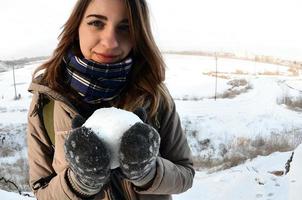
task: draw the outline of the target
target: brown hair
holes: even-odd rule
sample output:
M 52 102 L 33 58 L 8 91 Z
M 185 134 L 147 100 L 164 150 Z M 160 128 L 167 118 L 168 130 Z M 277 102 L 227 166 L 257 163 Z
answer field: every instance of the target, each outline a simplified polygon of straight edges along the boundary
M 151 30 L 148 7 L 145 0 L 124 0 L 128 14 L 131 40 L 133 44 L 133 56 L 135 61 L 130 79 L 130 84 L 126 91 L 123 95 L 119 107 L 132 111 L 150 101 L 149 118 L 153 117 L 156 113 L 159 107 L 161 101 L 163 101 L 165 106 L 169 109 L 171 105 L 171 98 L 163 82 L 165 78 L 165 66 L 160 52 L 154 40 Z M 60 64 L 64 56 L 68 49 L 75 46 L 79 47 L 78 34 L 78 29 L 85 12 L 91 0 L 78 0 L 69 18 L 65 24 L 61 33 L 59 36 L 59 42 L 50 59 L 38 68 L 35 72 L 34 76 L 40 70 L 45 69 L 43 80 L 49 87 L 59 92 L 64 90 L 62 83 L 63 78 Z

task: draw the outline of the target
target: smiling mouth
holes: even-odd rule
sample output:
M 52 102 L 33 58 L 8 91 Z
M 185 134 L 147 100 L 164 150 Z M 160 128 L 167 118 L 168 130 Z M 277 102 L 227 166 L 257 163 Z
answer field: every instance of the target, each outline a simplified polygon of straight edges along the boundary
M 117 58 L 118 60 L 119 56 L 119 55 L 108 54 L 96 53 L 95 52 L 96 59 L 97 57 L 97 62 L 101 62 L 108 63 L 116 61 Z

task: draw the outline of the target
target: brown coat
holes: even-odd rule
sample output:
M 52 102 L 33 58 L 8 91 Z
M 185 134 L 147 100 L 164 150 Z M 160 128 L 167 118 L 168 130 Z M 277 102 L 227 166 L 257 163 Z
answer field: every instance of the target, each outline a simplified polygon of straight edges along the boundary
M 71 129 L 71 122 L 75 115 L 79 114 L 77 111 L 66 98 L 47 87 L 36 83 L 32 83 L 29 89 L 33 94 L 28 116 L 28 127 L 27 131 L 29 167 L 30 185 L 34 193 L 39 200 L 53 199 L 57 200 L 74 199 L 80 199 L 71 190 L 66 180 L 66 172 L 68 165 L 65 159 L 63 148 L 64 139 Z M 158 129 L 161 137 L 160 155 L 157 159 L 156 175 L 150 187 L 144 190 L 133 186 L 129 181 L 119 178 L 114 181 L 118 186 L 120 191 L 124 193 L 125 199 L 138 199 L 142 200 L 157 199 L 163 200 L 172 199 L 170 195 L 184 192 L 192 186 L 194 174 L 191 153 L 185 136 L 182 131 L 179 118 L 174 105 L 172 111 L 168 112 L 164 110 L 160 111 L 160 117 Z M 41 96 L 46 96 L 54 100 L 54 118 L 55 144 L 53 147 L 47 135 L 43 123 L 41 121 L 41 113 L 39 113 L 39 105 L 41 105 Z M 97 194 L 95 199 L 110 199 L 111 188 L 109 187 Z M 39 180 L 45 180 L 45 184 L 38 188 L 35 183 Z

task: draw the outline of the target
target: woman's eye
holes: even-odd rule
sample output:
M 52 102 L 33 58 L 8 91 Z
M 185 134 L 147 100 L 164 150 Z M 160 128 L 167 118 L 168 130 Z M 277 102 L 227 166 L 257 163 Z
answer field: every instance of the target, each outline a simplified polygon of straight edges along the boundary
M 129 25 L 127 24 L 123 25 L 120 25 L 118 28 L 119 31 L 127 33 L 129 32 Z
M 88 23 L 88 25 L 93 26 L 97 28 L 103 28 L 104 24 L 102 21 L 96 20 L 97 21 L 92 21 Z

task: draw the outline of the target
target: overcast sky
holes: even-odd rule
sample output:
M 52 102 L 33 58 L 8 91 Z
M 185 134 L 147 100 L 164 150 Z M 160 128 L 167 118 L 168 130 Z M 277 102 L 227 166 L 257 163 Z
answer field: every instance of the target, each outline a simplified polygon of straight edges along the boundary
M 185 0 L 150 0 L 154 18 L 157 29 L 156 33 L 162 44 L 166 48 L 210 49 L 218 50 L 222 49 L 247 51 L 263 53 L 297 57 L 301 59 L 302 55 L 302 28 L 301 24 L 302 18 L 302 0 Z M 177 35 L 177 37 L 168 37 L 172 35 Z
M 273 55 L 302 60 L 302 30 L 301 26 L 302 14 L 302 0 L 148 0 L 151 10 L 151 16 L 155 38 L 162 50 L 186 50 L 237 51 Z M 50 1 L 32 0 L 2 0 L 0 4 L 0 23 L 1 27 L 0 38 L 0 59 L 9 59 L 27 56 L 32 56 L 49 55 L 56 45 L 56 39 L 60 31 L 60 28 L 64 23 L 70 12 L 75 1 L 73 0 L 54 0 Z

